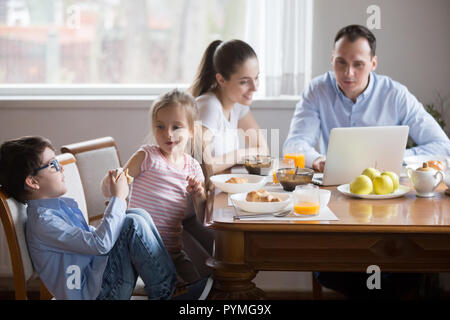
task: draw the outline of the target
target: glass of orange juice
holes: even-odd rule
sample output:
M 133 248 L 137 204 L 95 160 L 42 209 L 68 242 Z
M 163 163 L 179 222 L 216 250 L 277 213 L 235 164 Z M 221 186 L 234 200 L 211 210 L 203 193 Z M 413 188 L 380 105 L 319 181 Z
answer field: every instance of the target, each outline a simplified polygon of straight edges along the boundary
M 298 215 L 305 216 L 305 215 L 310 216 L 319 214 L 320 208 L 320 190 L 318 186 L 310 184 L 305 185 L 301 185 L 297 186 L 296 187 L 293 194 L 294 204 L 294 213 Z
M 276 176 L 276 173 L 278 169 L 289 168 L 295 169 L 295 160 L 290 158 L 286 159 L 287 158 L 278 158 L 280 159 L 275 159 L 274 162 L 272 169 L 273 171 L 273 183 L 279 183 L 279 182 Z
M 301 148 L 297 148 L 295 149 L 291 148 L 291 150 L 286 150 L 284 157 L 286 159 L 294 159 L 296 167 L 303 168 L 305 167 L 305 154 L 303 149 Z

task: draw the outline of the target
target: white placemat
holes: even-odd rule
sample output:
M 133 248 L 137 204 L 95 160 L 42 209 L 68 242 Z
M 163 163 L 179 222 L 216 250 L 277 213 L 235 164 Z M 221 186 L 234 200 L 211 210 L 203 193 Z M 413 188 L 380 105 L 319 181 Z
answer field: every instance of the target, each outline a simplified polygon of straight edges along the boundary
M 313 216 L 301 216 L 294 214 L 292 210 L 292 205 L 291 207 L 291 212 L 286 216 L 282 217 L 270 216 L 265 214 L 261 215 L 255 214 L 255 217 L 249 217 L 250 213 L 242 211 L 235 207 L 234 206 L 235 212 L 235 219 L 244 220 L 252 220 L 275 221 L 306 221 L 335 221 L 339 220 L 335 214 L 331 210 L 329 207 L 321 208 L 318 214 Z M 245 218 L 238 216 L 245 215 Z

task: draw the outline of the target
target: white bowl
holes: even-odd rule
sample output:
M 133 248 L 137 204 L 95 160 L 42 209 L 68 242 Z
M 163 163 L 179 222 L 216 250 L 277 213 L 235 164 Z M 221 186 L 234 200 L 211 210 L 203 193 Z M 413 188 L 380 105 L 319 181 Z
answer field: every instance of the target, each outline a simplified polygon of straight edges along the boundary
M 281 193 L 271 192 L 269 193 L 275 197 L 278 197 L 283 201 L 279 202 L 256 202 L 246 201 L 247 193 L 243 193 L 233 194 L 230 197 L 233 203 L 240 209 L 248 212 L 259 213 L 270 213 L 279 211 L 284 209 L 291 204 L 292 195 L 288 193 Z
M 320 207 L 322 208 L 327 206 L 329 202 L 331 195 L 331 191 L 329 190 L 324 189 L 320 189 Z
M 240 193 L 247 192 L 259 189 L 263 187 L 266 183 L 265 177 L 257 175 L 243 174 L 223 174 L 221 175 L 215 175 L 210 178 L 214 185 L 218 188 L 224 192 L 229 193 Z M 224 182 L 228 180 L 233 177 L 237 177 L 244 178 L 248 179 L 248 183 L 239 184 L 229 183 Z

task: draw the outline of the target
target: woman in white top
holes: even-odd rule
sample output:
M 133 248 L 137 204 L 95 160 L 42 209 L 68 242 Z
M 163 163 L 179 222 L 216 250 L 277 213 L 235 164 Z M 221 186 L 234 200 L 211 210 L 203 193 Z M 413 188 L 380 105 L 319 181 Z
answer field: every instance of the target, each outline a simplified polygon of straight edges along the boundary
M 203 56 L 194 82 L 190 89 L 191 93 L 196 97 L 203 131 L 203 160 L 212 164 L 214 173 L 220 172 L 238 163 L 243 163 L 245 157 L 253 155 L 269 155 L 266 139 L 261 134 L 257 123 L 249 109 L 254 93 L 258 88 L 259 65 L 256 53 L 248 44 L 240 40 L 232 40 L 225 42 L 216 40 L 209 45 Z M 245 144 L 240 143 L 238 131 L 242 133 L 240 137 L 245 136 Z

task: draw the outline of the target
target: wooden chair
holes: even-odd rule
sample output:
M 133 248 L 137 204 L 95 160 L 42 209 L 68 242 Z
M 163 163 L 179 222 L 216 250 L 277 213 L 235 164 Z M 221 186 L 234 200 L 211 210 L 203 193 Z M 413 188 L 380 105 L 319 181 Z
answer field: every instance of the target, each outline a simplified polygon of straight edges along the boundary
M 80 173 L 77 166 L 77 162 L 75 158 L 72 154 L 68 153 L 64 153 L 56 156 L 56 157 L 60 163 L 64 168 L 64 173 L 67 190 L 66 194 L 63 196 L 66 197 L 73 198 L 77 203 L 79 208 L 82 212 L 85 219 L 88 224 L 89 222 L 89 218 L 88 214 L 87 207 L 83 185 L 81 180 Z
M 0 189 L 0 216 L 5 234 L 9 250 L 11 263 L 15 295 L 15 300 L 26 300 L 29 298 L 28 291 L 28 285 L 30 281 L 38 278 L 34 271 L 25 238 L 25 225 L 27 218 L 26 207 L 27 206 L 8 196 Z M 40 282 L 40 299 L 49 299 L 52 297 L 42 282 Z
M 115 142 L 112 137 L 101 137 L 103 138 L 94 139 L 67 145 L 61 146 L 61 153 L 72 153 L 77 160 L 77 164 L 84 190 L 89 220 L 91 224 L 97 224 L 103 216 L 105 208 L 105 199 L 101 192 L 100 183 L 109 170 L 115 169 L 121 167 L 121 163 L 118 150 Z
M 215 192 L 214 184 L 210 180 L 210 178 L 213 174 L 212 165 L 206 163 L 202 157 L 204 145 L 196 144 L 191 149 L 190 154 L 200 163 L 205 179 L 205 183 L 206 201 L 204 219 L 203 223 L 198 222 L 195 211 L 192 207 L 187 209 L 183 224 L 183 237 L 184 249 L 191 259 L 199 272 L 201 277 L 205 277 L 211 274 L 211 270 L 206 264 L 206 260 L 213 255 L 214 247 L 214 232 L 205 226 L 209 223 L 212 217 L 213 211 Z M 200 137 L 197 137 L 196 141 L 201 141 Z M 201 128 L 197 131 L 197 135 L 201 131 Z

